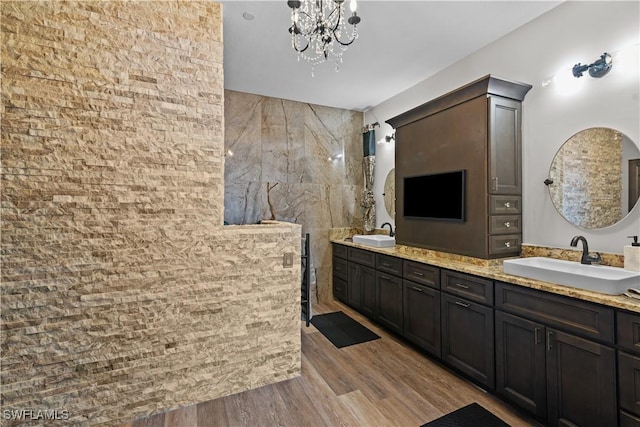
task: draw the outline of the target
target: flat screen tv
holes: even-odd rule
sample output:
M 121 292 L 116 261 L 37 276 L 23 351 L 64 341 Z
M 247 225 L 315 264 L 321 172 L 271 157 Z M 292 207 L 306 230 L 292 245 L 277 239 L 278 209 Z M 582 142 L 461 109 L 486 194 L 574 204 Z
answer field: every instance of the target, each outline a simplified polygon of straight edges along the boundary
M 466 170 L 424 175 L 404 178 L 404 216 L 408 218 L 424 219 L 461 222 L 465 222 L 465 202 Z

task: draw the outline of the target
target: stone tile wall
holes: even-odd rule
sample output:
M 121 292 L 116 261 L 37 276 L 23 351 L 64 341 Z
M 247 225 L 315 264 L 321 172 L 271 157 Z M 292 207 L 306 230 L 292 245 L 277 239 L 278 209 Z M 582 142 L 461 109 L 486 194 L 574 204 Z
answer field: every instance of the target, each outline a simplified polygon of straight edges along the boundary
M 4 1 L 0 3 L 2 28 L 2 94 L 1 317 L 1 376 L 2 410 L 66 410 L 73 425 L 111 424 L 182 405 L 210 399 L 300 375 L 300 225 L 286 224 L 222 227 L 224 182 L 222 26 L 220 5 L 208 1 L 118 2 Z M 281 264 L 284 252 L 294 252 L 294 268 L 285 269 Z M 22 422 L 3 420 L 7 426 Z
M 550 175 L 555 182 L 550 186 L 550 193 L 553 203 L 564 218 L 578 227 L 589 229 L 596 229 L 613 225 L 625 216 L 622 211 L 623 178 L 622 163 L 622 144 L 623 136 L 620 132 L 607 128 L 592 128 L 578 133 L 565 142 L 556 155 L 552 164 Z
M 363 186 L 362 164 L 363 154 L 361 129 L 363 125 L 363 113 L 226 90 L 225 95 L 225 149 L 233 151 L 233 156 L 227 156 L 225 166 L 225 220 L 233 224 L 249 224 L 265 219 L 274 219 L 302 224 L 303 233 L 310 233 L 312 258 L 317 278 L 316 294 L 322 302 L 331 299 L 331 250 L 329 242 L 329 228 L 362 225 L 362 208 L 360 204 Z

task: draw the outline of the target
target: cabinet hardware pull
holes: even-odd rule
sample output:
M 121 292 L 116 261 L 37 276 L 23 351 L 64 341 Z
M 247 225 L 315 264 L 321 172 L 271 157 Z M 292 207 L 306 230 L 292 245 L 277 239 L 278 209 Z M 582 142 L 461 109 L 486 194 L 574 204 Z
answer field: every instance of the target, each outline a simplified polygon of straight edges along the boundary
M 510 208 L 511 206 L 510 202 L 505 202 L 504 205 L 505 208 Z
M 414 272 L 415 275 L 420 276 L 424 276 L 424 274 L 420 272 Z
M 506 228 L 510 228 L 511 225 L 509 221 L 508 221 L 504 223 L 504 225 Z
M 383 262 L 382 265 L 386 267 L 390 267 L 393 265 L 386 263 Z
M 498 189 L 498 177 L 493 177 L 492 180 L 492 189 L 493 191 L 497 191 Z
M 412 289 L 417 291 L 419 292 L 423 292 L 423 289 L 418 287 L 412 287 Z
M 552 340 L 553 332 L 549 331 L 548 333 L 547 331 L 547 351 L 548 351 L 552 350 L 553 346 L 552 344 Z
M 455 285 L 458 287 L 465 289 L 469 289 L 469 286 L 461 283 L 456 283 Z
M 505 247 L 509 248 L 511 245 L 511 243 L 507 241 L 507 242 L 504 243 Z
M 540 343 L 539 338 L 539 336 L 540 328 L 536 327 L 534 330 L 534 334 L 535 342 L 536 345 Z
M 385 275 L 381 275 L 380 277 L 385 280 L 391 280 L 391 278 Z
M 457 301 L 454 303 L 465 308 L 469 308 L 470 306 L 470 304 L 467 304 L 460 301 Z

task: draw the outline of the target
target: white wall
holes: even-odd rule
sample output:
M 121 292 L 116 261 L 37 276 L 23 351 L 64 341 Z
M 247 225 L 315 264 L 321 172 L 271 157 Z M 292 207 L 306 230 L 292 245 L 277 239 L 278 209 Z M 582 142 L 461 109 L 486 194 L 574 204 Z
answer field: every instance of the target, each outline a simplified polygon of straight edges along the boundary
M 523 242 L 530 244 L 567 248 L 572 237 L 578 234 L 585 235 L 594 251 L 621 253 L 629 235 L 640 234 L 640 204 L 620 223 L 602 230 L 581 230 L 568 222 L 555 211 L 544 182 L 555 153 L 564 141 L 580 130 L 598 126 L 614 128 L 625 134 L 640 147 L 640 110 L 639 106 L 640 80 L 639 62 L 640 10 L 638 2 L 587 1 L 563 3 L 540 17 L 404 92 L 365 112 L 365 123 L 377 121 L 381 123 L 378 140 L 394 131 L 383 121 L 488 74 L 534 85 L 523 102 Z M 570 68 L 577 63 L 591 63 L 604 52 L 615 52 L 626 47 L 624 53 L 631 56 L 622 67 L 622 59 L 614 57 L 613 70 L 605 78 L 595 79 L 588 76 L 579 79 L 580 90 L 572 94 L 561 93 L 556 82 L 543 89 L 541 82 L 561 69 L 570 76 Z M 375 193 L 377 201 L 378 225 L 389 220 L 382 198 L 384 179 L 394 164 L 393 144 L 378 144 Z

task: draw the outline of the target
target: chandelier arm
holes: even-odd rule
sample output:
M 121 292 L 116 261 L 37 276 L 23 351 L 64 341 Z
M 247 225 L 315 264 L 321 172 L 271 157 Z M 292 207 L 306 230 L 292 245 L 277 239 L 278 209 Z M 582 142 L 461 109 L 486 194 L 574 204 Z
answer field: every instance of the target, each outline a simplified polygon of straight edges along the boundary
M 337 11 L 338 11 L 338 15 L 337 20 L 335 25 L 331 30 L 334 34 L 335 35 L 335 32 L 338 28 L 341 22 L 341 15 L 339 12 L 339 8 L 342 6 L 338 6 L 333 9 L 333 10 L 327 17 L 327 21 L 331 21 L 330 20 L 333 14 Z
M 307 18 L 312 19 L 311 15 L 310 15 L 307 13 L 303 11 L 298 9 L 298 14 L 302 14 L 306 15 Z
M 334 40 L 342 46 L 348 46 L 355 42 L 355 41 L 357 37 L 355 37 L 349 41 L 345 43 L 340 40 L 339 39 L 334 29 L 333 33 L 334 37 Z
M 307 44 L 304 48 L 300 49 L 296 46 L 295 39 L 292 44 L 293 49 L 297 52 L 300 53 L 304 52 L 308 49 L 310 45 L 309 41 L 307 41 Z

